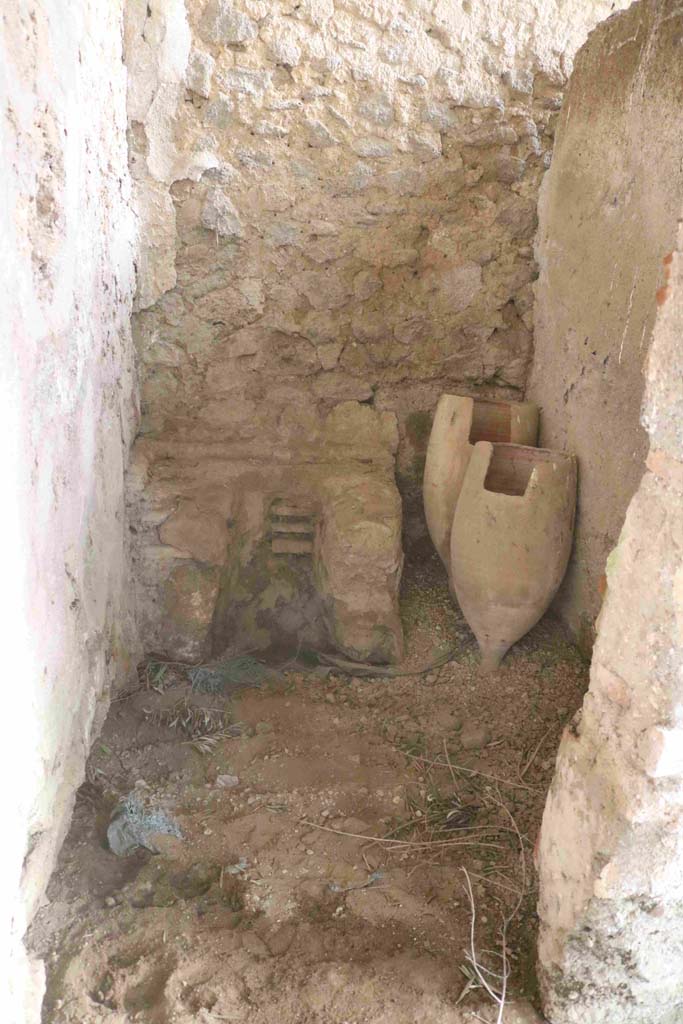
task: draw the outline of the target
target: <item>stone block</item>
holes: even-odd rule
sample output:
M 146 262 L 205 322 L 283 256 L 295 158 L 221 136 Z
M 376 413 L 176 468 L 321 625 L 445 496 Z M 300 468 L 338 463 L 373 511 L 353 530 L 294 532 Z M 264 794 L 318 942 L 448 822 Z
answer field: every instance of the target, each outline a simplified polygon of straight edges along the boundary
M 402 657 L 403 643 L 398 597 L 403 558 L 401 543 L 401 500 L 392 478 L 355 473 L 335 482 L 325 483 L 326 497 L 316 547 L 315 573 L 318 589 L 323 601 L 324 613 L 334 645 L 349 657 L 370 662 L 397 662 Z
M 244 237 L 244 229 L 237 210 L 232 202 L 224 192 L 218 189 L 210 189 L 207 193 L 202 207 L 201 216 L 202 225 L 208 229 L 214 231 L 221 237 L 237 240 Z
M 218 594 L 219 571 L 216 567 L 190 562 L 176 567 L 162 584 L 160 596 L 160 625 L 159 646 L 155 653 L 184 662 L 200 662 L 209 654 L 210 639 L 209 633 Z
M 222 516 L 201 510 L 194 502 L 185 500 L 180 502 L 178 509 L 159 527 L 159 536 L 162 543 L 188 553 L 194 560 L 220 566 L 224 563 L 228 539 L 228 530 L 226 522 Z

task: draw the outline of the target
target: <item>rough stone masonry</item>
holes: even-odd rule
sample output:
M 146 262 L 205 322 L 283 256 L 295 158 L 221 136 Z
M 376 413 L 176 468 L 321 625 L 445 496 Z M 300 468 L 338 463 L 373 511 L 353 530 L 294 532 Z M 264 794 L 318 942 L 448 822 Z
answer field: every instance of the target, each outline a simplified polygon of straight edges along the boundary
M 227 558 L 246 530 L 241 524 L 223 537 L 235 491 L 260 487 L 243 475 L 257 463 L 268 478 L 274 460 L 285 491 L 305 464 L 329 464 L 328 417 L 343 406 L 351 425 L 362 407 L 379 418 L 370 433 L 398 430 L 397 471 L 409 537 L 424 529 L 417 508 L 432 407 L 443 390 L 513 396 L 523 393 L 532 352 L 533 250 L 539 184 L 550 159 L 554 125 L 572 56 L 591 26 L 614 7 L 609 3 L 450 3 L 421 0 L 209 1 L 186 8 L 180 0 L 158 5 L 136 0 L 128 5 L 125 58 L 129 69 L 129 143 L 142 230 L 135 336 L 142 365 L 142 432 L 131 493 L 138 544 L 139 599 L 147 648 L 178 654 L 189 634 L 195 656 L 205 645 Z M 178 572 L 197 582 L 196 613 L 164 641 L 162 624 L 176 600 Z M 196 553 L 187 532 L 166 525 L 181 507 L 188 532 L 208 516 L 222 537 L 217 556 Z M 205 498 L 208 484 L 222 487 L 220 498 Z M 193 467 L 193 492 L 185 484 L 188 458 Z M 391 464 L 382 470 L 383 487 L 394 477 Z

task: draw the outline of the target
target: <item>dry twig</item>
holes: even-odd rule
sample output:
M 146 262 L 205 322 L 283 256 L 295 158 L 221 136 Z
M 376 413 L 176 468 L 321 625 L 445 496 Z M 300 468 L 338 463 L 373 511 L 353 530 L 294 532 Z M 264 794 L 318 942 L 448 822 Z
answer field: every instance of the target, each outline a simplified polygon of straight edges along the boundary
M 197 740 L 220 733 L 227 735 L 227 729 L 231 722 L 231 714 L 229 709 L 224 707 L 204 707 L 184 697 L 174 702 L 171 706 L 158 709 L 143 709 L 143 712 L 149 721 L 156 725 L 163 726 L 173 729 L 180 729 L 193 740 Z
M 533 792 L 539 790 L 526 784 L 515 782 L 508 780 L 459 765 L 453 764 L 450 758 L 447 762 L 437 759 L 430 759 L 423 756 L 409 753 L 405 751 L 400 751 L 403 755 L 409 758 L 420 762 L 431 767 L 441 768 L 459 772 L 469 776 L 479 776 L 500 785 L 507 787 L 521 789 Z
M 398 847 L 405 849 L 429 849 L 435 847 L 458 847 L 473 846 L 492 849 L 503 849 L 502 845 L 485 842 L 469 841 L 460 839 L 438 840 L 419 842 L 372 836 L 349 832 L 302 819 L 301 823 L 310 827 L 338 835 L 363 840 L 369 844 L 377 844 Z
M 552 727 L 551 725 L 543 734 L 533 750 L 519 774 L 520 779 L 523 779 L 536 758 L 543 743 L 551 731 Z
M 518 841 L 522 876 L 521 887 L 517 892 L 517 898 L 511 910 L 503 916 L 500 932 L 500 952 L 495 953 L 501 960 L 501 971 L 494 971 L 483 964 L 477 951 L 475 939 L 476 907 L 470 876 L 466 868 L 462 869 L 465 876 L 465 889 L 470 905 L 470 945 L 466 955 L 467 965 L 474 977 L 475 981 L 469 981 L 465 991 L 460 995 L 464 996 L 469 988 L 478 985 L 487 993 L 497 1007 L 496 1024 L 502 1024 L 507 994 L 510 971 L 510 956 L 507 938 L 509 927 L 521 908 L 527 889 L 526 857 L 523 838 L 512 813 L 499 794 L 492 793 L 491 797 L 493 801 L 507 816 Z

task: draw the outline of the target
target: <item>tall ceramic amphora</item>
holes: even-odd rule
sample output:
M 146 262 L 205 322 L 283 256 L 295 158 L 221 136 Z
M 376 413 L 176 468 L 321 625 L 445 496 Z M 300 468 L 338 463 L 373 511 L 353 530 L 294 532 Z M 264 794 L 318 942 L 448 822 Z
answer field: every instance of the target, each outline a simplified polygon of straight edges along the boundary
M 453 521 L 451 536 L 451 580 L 458 602 L 480 645 L 483 671 L 497 668 L 508 649 L 538 622 L 555 596 L 566 570 L 572 544 L 577 486 L 576 459 L 570 454 L 523 446 L 480 442 L 475 445 L 463 481 Z
M 537 406 L 530 402 L 515 403 L 505 401 L 483 400 L 447 394 L 443 394 L 438 402 L 428 445 L 423 482 L 423 497 L 426 520 L 431 538 L 447 570 L 450 571 L 450 537 L 455 509 L 465 473 L 475 444 L 480 441 L 507 442 L 534 446 L 537 440 L 539 412 Z

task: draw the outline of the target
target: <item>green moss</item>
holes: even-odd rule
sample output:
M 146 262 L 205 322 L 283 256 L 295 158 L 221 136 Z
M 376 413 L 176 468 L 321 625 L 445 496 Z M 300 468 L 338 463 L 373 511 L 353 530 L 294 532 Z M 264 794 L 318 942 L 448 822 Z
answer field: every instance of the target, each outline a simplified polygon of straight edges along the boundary
M 243 546 L 239 552 L 233 551 L 233 556 L 223 571 L 219 596 L 212 628 L 212 650 L 220 654 L 237 636 L 249 638 L 249 642 L 259 649 L 267 647 L 282 635 L 281 616 L 288 608 L 298 612 L 314 596 L 309 559 L 288 559 L 273 554 L 269 540 L 265 537 L 248 555 Z
M 412 472 L 414 481 L 420 482 L 423 480 L 426 461 L 426 457 L 424 453 L 420 453 L 415 455 L 412 461 Z
M 415 448 L 425 450 L 427 445 L 431 431 L 432 423 L 432 414 L 425 410 L 411 413 L 406 417 L 405 426 L 407 436 L 411 443 Z

